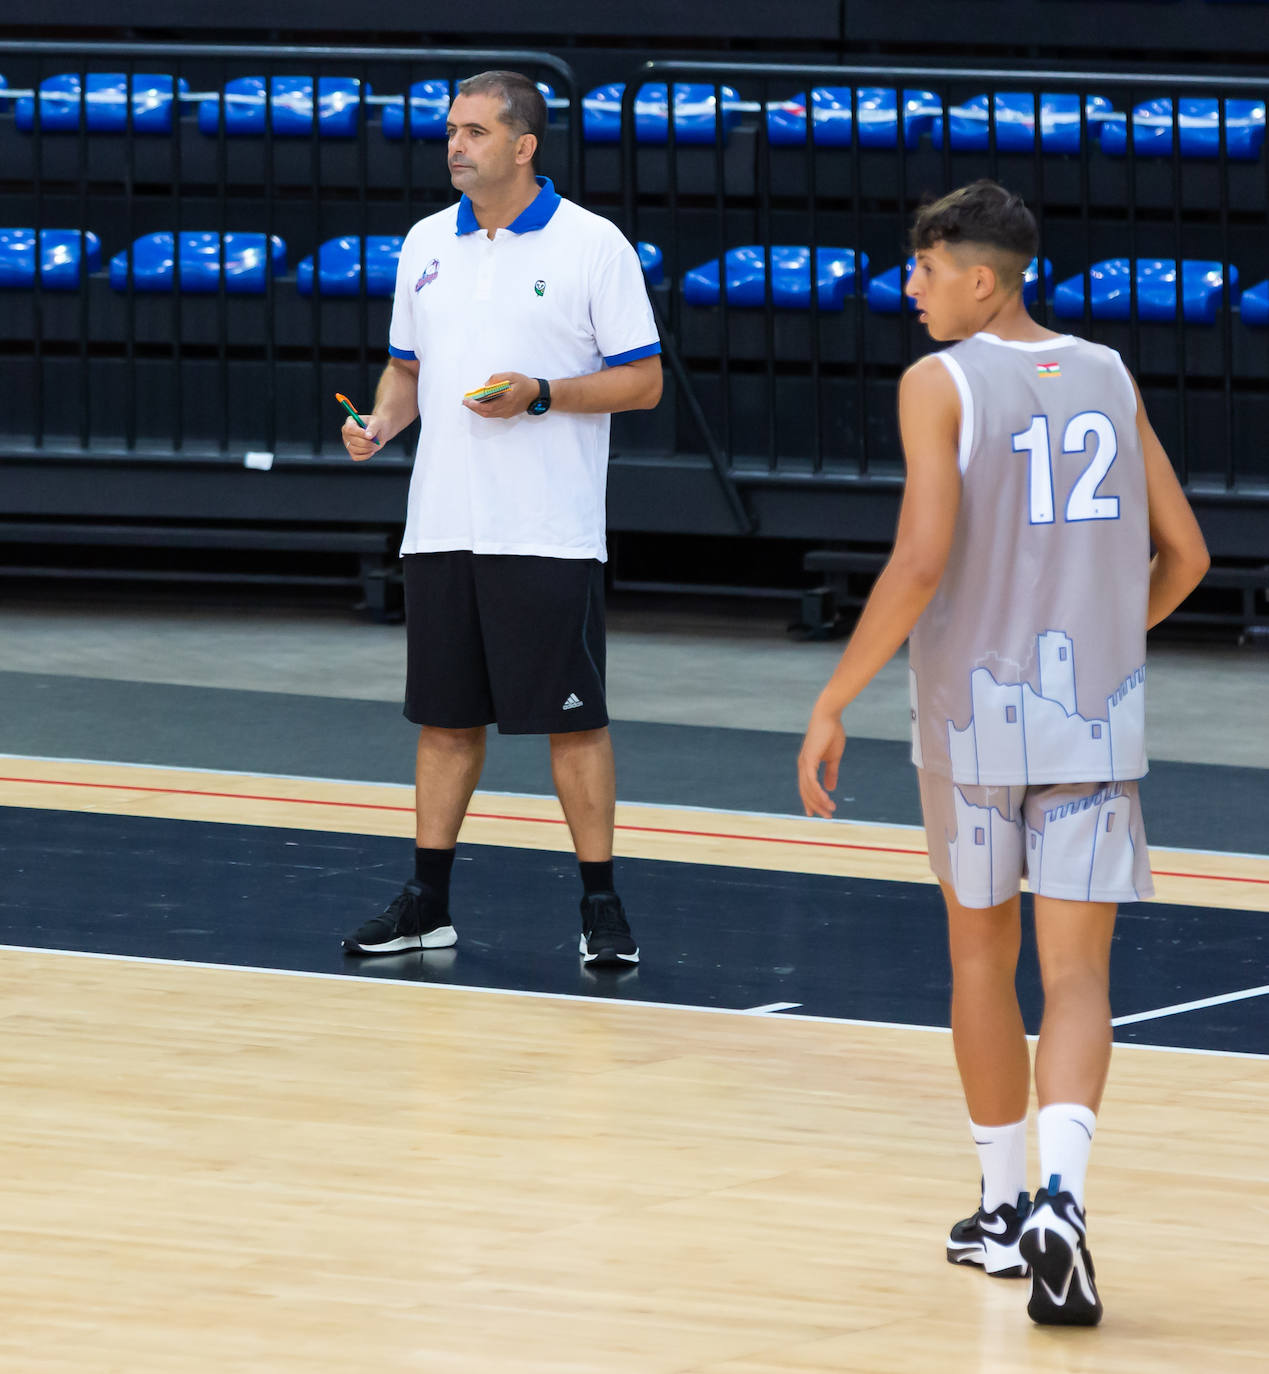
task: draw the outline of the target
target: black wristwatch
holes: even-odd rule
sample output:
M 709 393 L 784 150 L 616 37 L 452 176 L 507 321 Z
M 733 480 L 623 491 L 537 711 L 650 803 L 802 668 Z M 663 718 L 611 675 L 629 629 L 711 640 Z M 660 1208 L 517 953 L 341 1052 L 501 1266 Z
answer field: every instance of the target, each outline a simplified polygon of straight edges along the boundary
M 537 378 L 539 390 L 538 397 L 527 406 L 527 413 L 537 416 L 545 414 L 551 408 L 551 395 L 548 380 Z

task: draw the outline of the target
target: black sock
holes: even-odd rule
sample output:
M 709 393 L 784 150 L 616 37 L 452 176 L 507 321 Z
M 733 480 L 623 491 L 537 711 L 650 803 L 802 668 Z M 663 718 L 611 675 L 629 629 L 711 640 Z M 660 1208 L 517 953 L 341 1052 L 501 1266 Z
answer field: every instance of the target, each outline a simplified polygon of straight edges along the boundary
M 601 862 L 579 862 L 579 868 L 586 896 L 598 892 L 614 891 L 613 859 Z
M 450 876 L 457 849 L 435 849 L 415 847 L 415 879 L 423 889 L 428 900 L 448 909 Z

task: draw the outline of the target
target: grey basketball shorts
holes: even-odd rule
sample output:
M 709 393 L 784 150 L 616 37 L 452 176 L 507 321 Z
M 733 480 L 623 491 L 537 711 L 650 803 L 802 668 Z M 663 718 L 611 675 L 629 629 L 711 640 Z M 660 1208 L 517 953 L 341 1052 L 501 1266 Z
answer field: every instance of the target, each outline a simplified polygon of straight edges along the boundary
M 931 868 L 966 908 L 987 908 L 1006 901 L 1019 891 L 1024 876 L 1032 893 L 1056 899 L 1115 903 L 1148 899 L 1154 893 L 1136 781 L 1000 786 L 963 785 L 929 771 L 918 769 L 919 788 Z

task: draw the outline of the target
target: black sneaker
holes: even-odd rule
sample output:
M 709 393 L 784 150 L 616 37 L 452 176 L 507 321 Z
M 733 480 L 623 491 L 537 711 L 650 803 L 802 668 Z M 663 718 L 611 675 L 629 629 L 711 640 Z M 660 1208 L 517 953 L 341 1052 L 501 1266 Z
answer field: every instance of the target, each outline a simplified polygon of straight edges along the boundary
M 447 912 L 427 903 L 421 886 L 414 880 L 410 880 L 384 911 L 344 939 L 342 943 L 346 952 L 364 954 L 387 954 L 401 951 L 445 948 L 455 945 L 457 937 Z
M 582 927 L 579 949 L 585 964 L 620 965 L 638 964 L 639 951 L 631 932 L 619 896 L 614 892 L 600 892 L 584 895 L 580 904 Z
M 1019 1194 L 1016 1207 L 1005 1203 L 990 1213 L 980 1206 L 974 1215 L 957 1222 L 951 1229 L 947 1244 L 947 1258 L 950 1263 L 975 1265 L 983 1268 L 988 1275 L 1005 1278 L 1025 1278 L 1030 1271 L 1019 1253 L 1018 1242 L 1031 1206 L 1028 1193 Z
M 1022 1229 L 1019 1251 L 1031 1268 L 1032 1289 L 1027 1312 L 1037 1324 L 1096 1325 L 1103 1315 L 1103 1307 L 1096 1289 L 1093 1261 L 1086 1245 L 1086 1217 L 1069 1192 L 1038 1191 L 1034 1206 Z M 1059 1183 L 1055 1175 L 1050 1184 Z

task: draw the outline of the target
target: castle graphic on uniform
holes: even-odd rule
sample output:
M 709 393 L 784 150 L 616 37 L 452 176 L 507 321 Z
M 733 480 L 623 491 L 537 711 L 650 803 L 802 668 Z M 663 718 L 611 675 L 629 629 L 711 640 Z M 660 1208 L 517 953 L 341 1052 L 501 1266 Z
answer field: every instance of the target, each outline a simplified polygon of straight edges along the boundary
M 1071 780 L 1117 780 L 1139 777 L 1144 769 L 1144 664 L 1128 675 L 1105 700 L 1105 716 L 1088 718 L 1078 712 L 1074 643 L 1064 632 L 1051 630 L 1036 636 L 1039 690 L 1026 683 L 999 683 L 989 669 L 980 667 L 970 673 L 971 716 L 963 729 L 947 721 L 947 739 L 953 775 L 960 783 L 993 784 Z
M 954 787 L 955 833 L 946 836 L 953 881 L 958 890 L 986 893 L 992 906 L 1016 890 L 1018 832 L 1024 832 L 1026 871 L 1031 890 L 1065 891 L 1070 899 L 1087 900 L 1094 890 L 1134 891 L 1134 851 L 1130 830 L 1127 842 L 1110 842 L 1113 831 L 1131 825 L 1131 803 L 1118 782 L 1045 812 L 1042 826 L 1028 825 L 1020 809 L 1012 818 L 993 805 L 979 805 L 967 798 L 959 785 Z M 1045 874 L 1046 859 L 1056 872 Z

